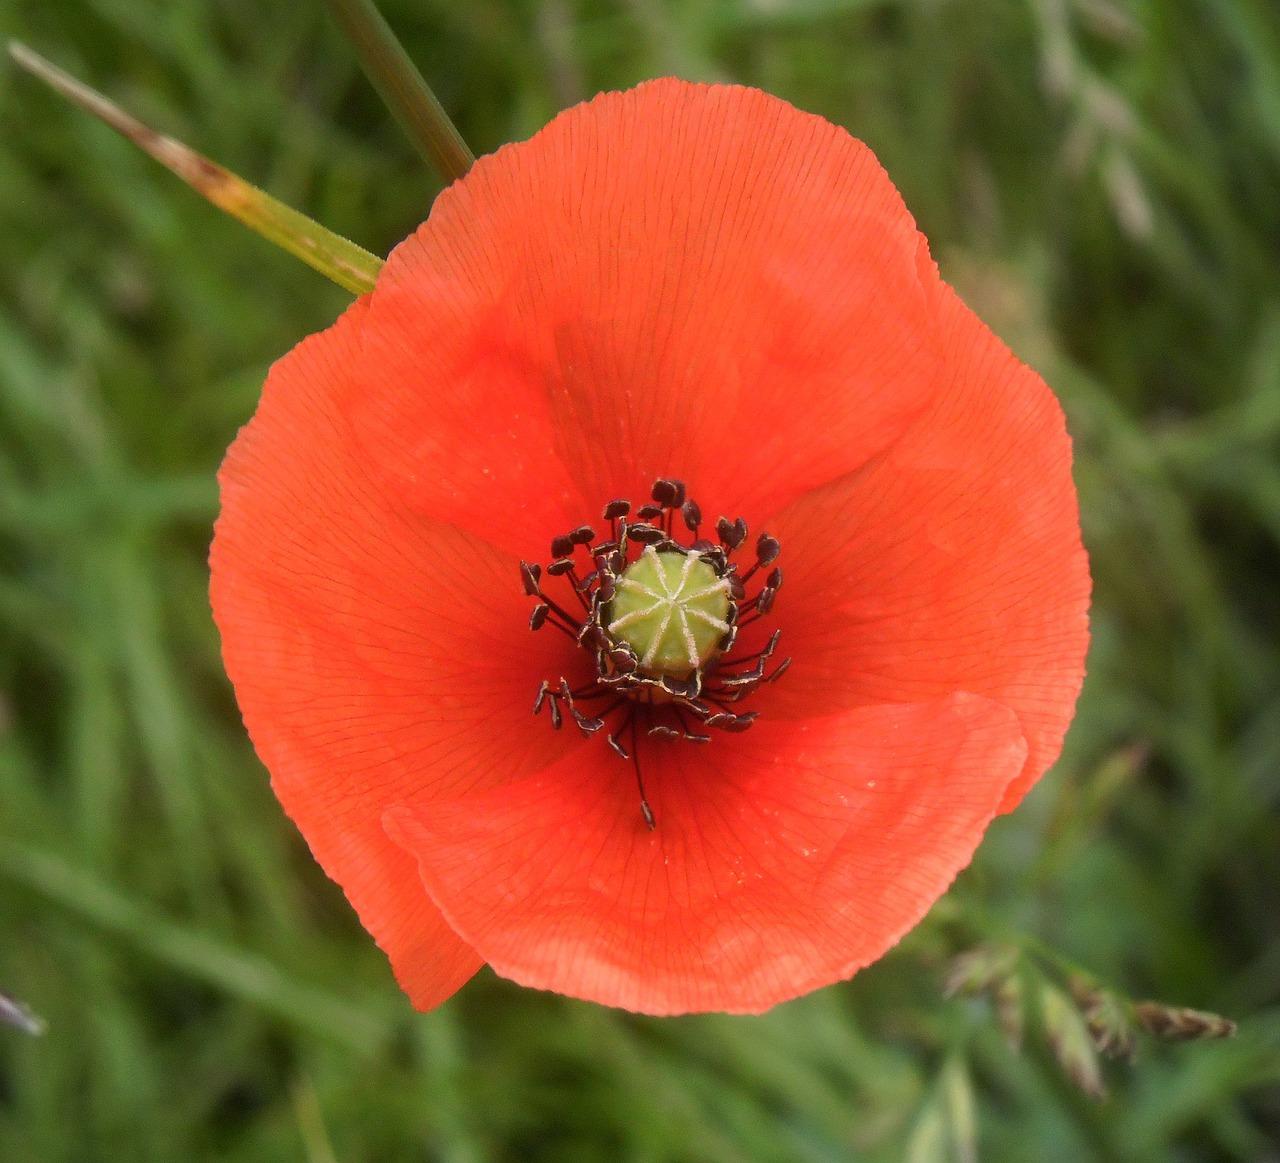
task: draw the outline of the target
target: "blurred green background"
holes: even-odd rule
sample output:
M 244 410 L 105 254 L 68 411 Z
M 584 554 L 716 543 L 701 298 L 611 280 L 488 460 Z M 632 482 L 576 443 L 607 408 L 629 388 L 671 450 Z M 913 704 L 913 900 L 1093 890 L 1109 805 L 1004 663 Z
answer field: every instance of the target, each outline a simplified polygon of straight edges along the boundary
M 1280 1160 L 1280 7 L 1271 0 L 385 0 L 385 12 L 478 153 L 527 134 L 579 97 L 662 73 L 755 83 L 847 127 L 876 149 L 930 237 L 945 272 L 987 320 L 1058 388 L 1069 414 L 1096 591 L 1090 677 L 1064 759 L 1016 814 L 996 822 L 975 864 L 922 929 L 871 971 L 756 1019 L 707 1016 L 657 1022 L 517 988 L 484 973 L 437 1013 L 416 1016 L 395 989 L 385 964 L 278 809 L 238 722 L 207 607 L 205 562 L 220 454 L 252 410 L 268 362 L 337 314 L 347 296 L 215 212 L 113 134 L 3 63 L 0 74 L 0 981 L 49 1021 L 40 1039 L 0 1027 L 0 1160 L 34 1160 L 911 1160 Z M 19 37 L 146 119 L 381 254 L 425 216 L 437 187 L 371 91 L 318 0 L 8 0 L 0 33 Z M 946 962 L 993 926 L 1043 940 L 1128 995 L 1219 1010 L 1241 1021 L 1235 1040 L 1174 1046 L 1143 1042 L 1137 1063 L 1104 1066 L 1110 1099 L 1095 1103 L 1068 1082 L 1049 1047 L 1088 1056 L 1034 1006 L 1022 1053 L 1007 1048 L 987 999 L 943 999 Z M 1057 972 L 1041 958 L 1020 977 L 1029 999 Z

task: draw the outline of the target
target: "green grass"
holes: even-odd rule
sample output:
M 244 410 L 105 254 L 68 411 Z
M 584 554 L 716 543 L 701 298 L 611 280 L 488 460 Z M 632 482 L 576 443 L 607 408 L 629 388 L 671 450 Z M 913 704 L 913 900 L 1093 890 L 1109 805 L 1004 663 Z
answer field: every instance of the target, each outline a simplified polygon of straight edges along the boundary
M 984 1160 L 1260 1160 L 1280 1141 L 1280 23 L 1273 0 L 631 0 L 627 2 L 386 0 L 385 12 L 477 153 L 532 132 L 561 105 L 662 72 L 756 83 L 848 127 L 875 147 L 922 223 L 946 272 L 987 319 L 1058 388 L 1069 413 L 1096 589 L 1090 679 L 1062 762 L 1018 812 L 995 825 L 975 865 L 931 920 L 876 968 L 758 1019 L 646 1020 L 514 987 L 485 973 L 437 1013 L 416 1016 L 394 988 L 384 963 L 279 811 L 237 719 L 207 607 L 205 561 L 220 454 L 252 409 L 267 363 L 341 310 L 343 293 L 202 204 L 152 162 L 6 65 L 0 69 L 0 981 L 49 1021 L 43 1039 L 0 1028 L 0 1160 L 222 1160 L 962 1160 L 971 1133 Z M 222 0 L 17 0 L 0 13 L 0 33 L 19 37 L 152 122 L 380 254 L 424 218 L 437 187 L 372 93 L 321 6 Z M 1144 1047 L 1135 1066 L 1107 1065 L 1110 1100 L 1094 1104 L 1067 1084 L 1032 1029 L 1021 1057 L 1004 1047 L 986 1001 L 943 1000 L 940 975 L 978 915 L 1044 940 L 1128 994 L 1219 1010 L 1241 1021 L 1229 1042 Z

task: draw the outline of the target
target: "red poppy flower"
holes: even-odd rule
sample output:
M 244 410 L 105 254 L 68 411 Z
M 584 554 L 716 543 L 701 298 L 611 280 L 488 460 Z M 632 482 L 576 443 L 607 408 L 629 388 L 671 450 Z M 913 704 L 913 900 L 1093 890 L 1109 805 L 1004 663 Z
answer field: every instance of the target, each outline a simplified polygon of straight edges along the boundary
M 1082 679 L 1088 584 L 1062 412 L 1051 394 L 941 282 L 923 239 L 873 154 L 843 131 L 756 90 L 662 80 L 569 109 L 528 142 L 502 148 L 438 198 L 428 221 L 391 255 L 373 292 L 273 366 L 258 411 L 227 454 L 212 562 L 212 600 L 239 706 L 280 799 L 421 1008 L 439 1004 L 486 962 L 517 981 L 644 1012 L 754 1011 L 853 974 L 910 930 L 968 861 L 992 817 L 1014 806 L 1057 755 Z

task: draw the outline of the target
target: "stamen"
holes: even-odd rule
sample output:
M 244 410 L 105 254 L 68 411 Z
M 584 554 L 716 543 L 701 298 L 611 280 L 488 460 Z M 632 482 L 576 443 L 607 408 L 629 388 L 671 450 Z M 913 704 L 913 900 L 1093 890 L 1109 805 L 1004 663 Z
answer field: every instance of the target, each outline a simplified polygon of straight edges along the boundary
M 630 716 L 630 727 L 632 758 L 640 800 L 641 811 L 648 829 L 652 831 L 656 829 L 656 820 L 647 799 L 639 759 L 639 750 L 637 746 L 637 737 L 636 717 L 633 709 Z
M 777 539 L 763 532 L 757 540 L 757 565 L 761 567 L 771 564 L 779 555 L 781 547 Z
M 537 715 L 546 707 L 554 730 L 570 721 L 586 736 L 603 731 L 612 719 L 616 726 L 604 736 L 610 749 L 633 764 L 643 820 L 651 830 L 657 825 L 644 788 L 638 738 L 642 727 L 646 738 L 708 743 L 711 730 L 734 733 L 749 729 L 758 713 L 731 709 L 763 684 L 780 678 L 792 661 L 788 657 L 769 669 L 781 633 L 775 630 L 764 647 L 745 655 L 733 655 L 740 630 L 767 615 L 776 601 L 783 574 L 776 566 L 751 598 L 746 585 L 780 556 L 779 540 L 764 532 L 756 538 L 754 560 L 744 572 L 733 558 L 748 540 L 747 521 L 720 517 L 715 524 L 717 542 L 699 536 L 702 512 L 678 478 L 655 480 L 649 502 L 634 511 L 626 499 L 613 499 L 601 509 L 608 525 L 608 540 L 597 543 L 595 528 L 585 524 L 551 539 L 549 565 L 520 563 L 521 587 L 535 602 L 529 618 L 532 631 L 550 625 L 573 640 L 594 664 L 594 675 L 572 688 L 567 678 L 541 682 L 532 708 Z M 581 613 L 576 616 L 544 591 L 553 578 L 568 586 Z M 680 544 L 674 527 L 677 511 L 692 543 Z M 580 709 L 578 704 L 595 706 L 595 715 Z M 588 565 L 580 574 L 579 549 Z
M 539 583 L 542 567 L 521 561 L 520 568 L 522 583 L 526 595 L 536 597 L 539 593 Z
M 627 525 L 626 536 L 630 539 L 642 545 L 655 545 L 666 537 L 662 528 L 646 524 Z

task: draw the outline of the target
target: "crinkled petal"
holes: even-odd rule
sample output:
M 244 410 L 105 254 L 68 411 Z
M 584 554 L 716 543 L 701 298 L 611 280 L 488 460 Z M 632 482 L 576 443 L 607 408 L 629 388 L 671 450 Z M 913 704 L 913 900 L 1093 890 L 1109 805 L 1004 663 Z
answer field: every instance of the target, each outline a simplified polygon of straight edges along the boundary
M 364 378 L 350 414 L 370 456 L 414 505 L 475 529 L 522 556 L 542 551 L 547 536 L 596 515 L 602 503 L 619 496 L 640 500 L 657 476 L 680 476 L 715 511 L 759 514 L 858 466 L 893 440 L 924 406 L 940 375 L 937 351 L 928 343 L 928 289 L 920 283 L 916 226 L 872 152 L 841 129 L 759 91 L 667 79 L 599 97 L 562 114 L 529 141 L 502 148 L 440 196 L 427 222 L 392 254 L 375 290 L 364 340 Z
M 683 742 L 657 742 L 645 751 L 645 777 L 658 828 L 644 828 L 631 766 L 605 754 L 573 756 L 505 788 L 444 802 L 396 804 L 386 814 L 386 828 L 417 860 L 424 885 L 456 930 L 498 973 L 530 985 L 653 1014 L 711 1010 L 753 1012 L 846 977 L 882 954 L 913 926 L 968 862 L 1007 785 L 1023 764 L 1026 748 L 1013 712 L 977 696 L 959 695 L 922 705 L 869 707 L 802 723 L 759 723 L 744 735 L 720 738 L 703 750 Z
M 344 410 L 368 305 L 359 302 L 331 329 L 308 339 L 272 369 L 257 413 L 231 447 L 221 472 L 222 508 L 211 553 L 211 597 L 226 662 L 245 721 L 277 795 L 327 872 L 343 887 L 364 924 L 387 952 L 402 985 L 419 1006 L 435 1005 L 474 973 L 481 961 L 449 928 L 420 886 L 413 862 L 387 838 L 379 823 L 384 808 L 409 796 L 456 795 L 534 770 L 575 745 L 529 713 L 539 680 L 583 667 L 581 652 L 550 629 L 528 632 L 529 601 L 520 590 L 517 560 L 457 528 L 426 521 L 378 486 L 351 435 Z
M 940 345 L 950 372 L 929 412 L 896 443 L 862 470 L 802 498 L 769 522 L 784 546 L 785 581 L 772 617 L 783 632 L 780 652 L 795 659 L 784 680 L 762 692 L 755 706 L 768 715 L 800 716 L 870 703 L 914 701 L 965 689 L 1004 703 L 1016 712 L 1029 745 L 1028 761 L 1007 790 L 1001 810 L 1010 810 L 1056 758 L 1082 682 L 1088 638 L 1089 570 L 1080 535 L 1077 500 L 1071 476 L 1071 448 L 1059 403 L 1037 375 L 1016 359 L 947 285 L 938 282 L 935 308 Z

